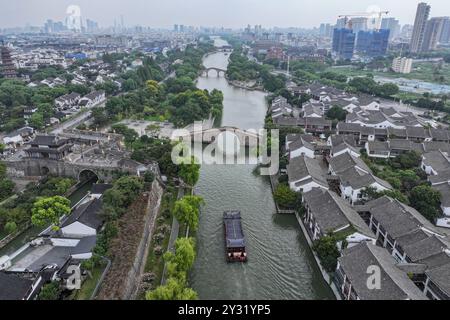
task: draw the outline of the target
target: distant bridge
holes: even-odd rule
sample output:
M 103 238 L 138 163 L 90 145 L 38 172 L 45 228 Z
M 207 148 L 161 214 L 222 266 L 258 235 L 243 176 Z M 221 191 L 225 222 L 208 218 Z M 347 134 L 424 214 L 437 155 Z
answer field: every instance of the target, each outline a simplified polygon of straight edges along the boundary
M 231 139 L 236 139 L 236 141 L 240 146 L 251 147 L 257 147 L 259 142 L 261 138 L 262 138 L 258 132 L 254 130 L 243 130 L 235 127 L 225 126 L 226 127 L 214 128 L 207 129 L 200 131 L 190 131 L 190 135 L 191 141 L 196 142 L 209 143 L 209 144 L 217 142 L 222 133 L 222 140 L 226 134 L 225 139 L 233 138 Z M 178 138 L 184 139 L 189 137 L 187 136 L 178 136 Z
M 233 51 L 233 47 L 231 46 L 221 46 L 223 47 L 219 47 L 218 46 L 217 51 L 222 52 L 231 52 Z
M 212 70 L 216 72 L 218 78 L 222 73 L 224 77 L 226 75 L 227 70 L 219 68 L 213 67 L 208 67 L 210 68 L 205 68 L 202 72 L 202 76 L 204 76 L 208 77 L 210 72 Z

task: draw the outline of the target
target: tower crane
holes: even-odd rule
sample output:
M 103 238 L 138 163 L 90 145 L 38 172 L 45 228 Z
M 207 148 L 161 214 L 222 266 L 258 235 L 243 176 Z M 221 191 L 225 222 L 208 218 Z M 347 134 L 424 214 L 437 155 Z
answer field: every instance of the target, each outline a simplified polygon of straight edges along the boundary
M 381 28 L 381 24 L 382 16 L 385 15 L 389 14 L 389 11 L 376 11 L 374 12 L 368 12 L 353 14 L 343 15 L 339 15 L 339 18 L 344 18 L 345 25 L 351 28 L 352 26 L 350 17 L 371 17 L 378 16 L 375 30 L 380 30 Z

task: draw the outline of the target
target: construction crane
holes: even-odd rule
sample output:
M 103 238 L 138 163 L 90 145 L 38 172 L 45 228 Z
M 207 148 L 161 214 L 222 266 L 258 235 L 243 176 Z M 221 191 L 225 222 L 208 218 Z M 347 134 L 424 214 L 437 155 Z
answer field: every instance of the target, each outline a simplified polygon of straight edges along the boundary
M 388 15 L 390 11 L 376 11 L 374 12 L 366 12 L 357 14 L 343 15 L 339 15 L 339 18 L 344 18 L 344 22 L 346 26 L 348 26 L 351 30 L 352 26 L 351 19 L 348 18 L 350 17 L 371 17 L 375 20 L 374 16 L 378 16 L 375 30 L 380 30 L 381 28 L 381 24 L 382 16 L 384 15 Z

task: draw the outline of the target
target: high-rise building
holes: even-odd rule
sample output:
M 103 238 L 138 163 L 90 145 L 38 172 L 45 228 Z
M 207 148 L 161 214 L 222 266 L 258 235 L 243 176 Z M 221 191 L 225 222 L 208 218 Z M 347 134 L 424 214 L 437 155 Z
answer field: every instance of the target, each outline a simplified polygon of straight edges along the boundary
M 368 18 L 364 17 L 355 17 L 350 20 L 352 30 L 356 35 L 360 32 L 358 31 L 364 31 L 368 30 Z
M 422 50 L 426 27 L 431 8 L 432 7 L 425 3 L 419 3 L 417 9 L 414 25 L 410 46 L 410 51 L 414 53 L 420 52 Z
M 424 38 L 422 46 L 421 51 L 424 52 L 432 51 L 436 49 L 441 37 L 442 32 L 445 20 L 445 18 L 439 17 L 435 17 L 437 18 L 432 18 L 427 22 L 425 30 Z
M 379 30 L 361 31 L 357 34 L 356 51 L 361 54 L 368 57 L 379 57 L 385 55 L 388 47 L 389 41 L 390 30 L 384 29 Z
M 2 45 L 0 49 L 1 51 L 1 73 L 4 78 L 12 79 L 17 78 L 17 72 L 14 64 L 12 60 L 10 51 L 2 42 Z
M 335 28 L 338 29 L 342 29 L 347 27 L 347 19 L 345 18 L 339 18 L 336 23 Z
M 340 29 L 336 28 L 333 33 L 333 37 L 332 50 L 336 57 L 340 59 L 344 59 L 347 60 L 352 58 L 353 56 L 355 44 L 355 35 L 351 29 L 343 28 Z
M 390 40 L 394 39 L 395 38 L 399 35 L 401 30 L 399 21 L 397 19 L 393 18 L 383 18 L 381 22 L 381 29 L 391 30 L 390 31 Z
M 450 43 L 450 17 L 443 17 L 443 23 L 441 36 L 439 42 L 445 44 L 446 44 Z
M 398 57 L 394 59 L 392 65 L 392 70 L 397 73 L 400 73 L 407 74 L 411 72 L 413 60 L 410 58 L 402 57 Z
M 322 23 L 320 26 L 319 31 L 319 35 L 325 37 L 330 37 L 332 36 L 333 28 L 330 23 L 324 24 L 326 23 Z
M 86 30 L 88 33 L 92 33 L 98 31 L 98 23 L 92 20 L 88 19 L 86 19 Z
M 174 24 L 174 32 L 179 32 L 179 28 L 178 24 Z

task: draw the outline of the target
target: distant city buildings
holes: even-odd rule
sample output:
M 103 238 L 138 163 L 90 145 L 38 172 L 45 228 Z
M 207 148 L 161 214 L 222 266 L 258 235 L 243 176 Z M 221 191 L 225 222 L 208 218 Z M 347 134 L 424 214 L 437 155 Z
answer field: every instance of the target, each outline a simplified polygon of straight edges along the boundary
M 332 37 L 333 31 L 333 26 L 331 24 L 327 23 L 328 24 L 322 23 L 320 26 L 319 31 L 319 35 L 323 37 Z
M 352 58 L 354 53 L 355 43 L 356 36 L 351 29 L 343 28 L 339 29 L 334 29 L 333 37 L 332 50 L 336 57 L 340 59 L 348 60 Z
M 368 57 L 379 57 L 385 55 L 388 47 L 389 41 L 390 30 L 386 30 L 382 29 L 382 30 L 359 31 L 358 35 L 357 33 L 356 51 L 361 54 Z
M 413 60 L 410 58 L 402 57 L 398 57 L 394 59 L 392 65 L 392 70 L 397 73 L 407 74 L 411 72 Z
M 350 20 L 351 29 L 352 29 L 354 33 L 358 35 L 359 32 L 362 31 L 367 31 L 368 29 L 368 18 L 364 17 L 355 17 Z
M 424 3 L 419 3 L 417 9 L 412 36 L 410 44 L 410 50 L 413 54 L 422 51 L 423 45 L 427 23 L 431 8 L 428 4 Z
M 443 29 L 445 22 L 446 17 L 436 17 L 430 19 L 427 23 L 425 30 L 424 39 L 422 46 L 422 50 L 420 51 L 426 52 L 436 50 L 438 44 L 440 40 Z
M 394 39 L 400 35 L 401 29 L 400 24 L 398 20 L 394 18 L 383 18 L 381 22 L 381 29 L 388 30 L 390 30 L 389 40 L 390 40 Z

